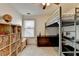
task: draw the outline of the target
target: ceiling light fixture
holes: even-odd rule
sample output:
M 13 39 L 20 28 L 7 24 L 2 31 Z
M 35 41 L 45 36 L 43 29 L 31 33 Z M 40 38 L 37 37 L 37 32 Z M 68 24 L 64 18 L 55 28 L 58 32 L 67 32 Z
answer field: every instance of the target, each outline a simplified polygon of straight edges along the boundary
M 32 13 L 27 13 L 29 15 Z
M 42 3 L 43 7 L 43 9 L 46 9 L 46 7 L 50 6 L 50 3 Z M 59 5 L 61 3 L 54 3 L 55 5 Z
M 43 9 L 47 9 L 45 8 L 50 5 L 50 3 L 42 3 L 43 7 Z
M 43 7 L 45 5 L 49 6 L 51 4 L 49 3 L 42 3 Z

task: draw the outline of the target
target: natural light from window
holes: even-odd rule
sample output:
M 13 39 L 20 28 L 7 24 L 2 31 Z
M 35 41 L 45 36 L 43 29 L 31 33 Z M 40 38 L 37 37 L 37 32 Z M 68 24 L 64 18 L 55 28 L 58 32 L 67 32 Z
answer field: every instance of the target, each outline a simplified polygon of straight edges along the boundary
M 24 37 L 34 37 L 34 34 L 35 22 L 34 20 L 24 20 Z

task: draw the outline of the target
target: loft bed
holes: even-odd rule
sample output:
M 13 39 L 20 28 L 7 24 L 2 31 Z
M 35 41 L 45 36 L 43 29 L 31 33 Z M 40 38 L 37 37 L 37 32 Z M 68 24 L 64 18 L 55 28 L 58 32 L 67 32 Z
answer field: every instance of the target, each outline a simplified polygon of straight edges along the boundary
M 61 22 L 62 22 L 62 25 L 64 27 L 64 26 L 73 26 L 74 25 L 74 21 L 75 21 L 74 18 L 76 18 L 74 17 L 75 15 L 74 14 L 65 14 L 62 16 L 62 19 Z M 50 19 L 49 22 L 46 23 L 46 28 L 48 28 L 48 27 L 59 27 L 58 23 L 60 19 L 61 18 L 56 16 L 55 18 L 52 19 L 52 21 L 50 22 Z M 79 17 L 78 19 L 76 25 L 79 25 Z M 50 23 L 49 22 L 50 22 Z
M 48 20 L 45 25 L 47 27 L 45 28 L 50 27 L 58 27 L 58 23 L 60 18 L 59 11 L 59 9 L 55 10 L 55 11 L 52 16 L 48 18 Z
M 57 14 L 56 16 L 53 17 L 53 19 L 49 18 L 49 21 L 47 21 L 47 23 L 46 23 L 46 28 L 50 28 L 50 27 L 59 27 L 59 30 L 61 28 L 62 29 L 63 27 L 74 26 L 74 24 L 79 25 L 79 16 L 77 18 L 75 17 L 75 14 L 71 14 L 70 12 L 69 14 L 66 13 L 66 14 L 64 14 L 61 16 L 61 13 L 62 11 L 60 10 L 55 13 L 55 14 L 57 13 L 60 12 L 60 14 Z M 73 52 L 72 54 L 70 53 L 70 55 L 72 56 L 72 54 L 74 55 L 74 49 L 75 49 L 74 45 L 73 44 L 74 43 L 74 40 L 76 38 L 72 37 L 72 38 L 64 36 L 62 33 L 64 32 L 61 33 L 61 34 L 59 34 L 62 38 L 59 38 L 59 39 L 62 39 L 62 41 L 59 43 L 62 44 L 62 52 Z M 76 44 L 76 51 L 79 51 L 79 41 L 76 41 L 75 45 Z M 64 55 L 68 56 L 68 54 L 67 53 L 63 53 Z M 59 26 L 60 24 L 62 24 L 62 26 Z M 76 19 L 76 23 L 75 23 L 75 19 Z M 75 31 L 73 31 L 74 33 Z M 63 39 L 65 39 L 63 40 Z M 61 49 L 61 47 L 60 48 Z M 50 19 L 51 19 L 51 20 Z M 61 22 L 60 21 L 61 21 Z M 74 27 L 75 28 L 75 27 Z M 61 35 L 62 34 L 62 35 Z M 63 36 L 62 35 L 63 35 Z M 63 43 L 63 44 L 62 43 Z

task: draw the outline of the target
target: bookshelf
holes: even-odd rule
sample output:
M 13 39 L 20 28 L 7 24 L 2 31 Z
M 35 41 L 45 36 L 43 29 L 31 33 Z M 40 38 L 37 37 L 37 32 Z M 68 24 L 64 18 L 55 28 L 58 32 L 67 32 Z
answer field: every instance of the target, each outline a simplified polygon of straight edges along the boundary
M 21 43 L 21 44 L 22 50 L 21 48 L 22 51 L 26 48 L 27 42 L 25 39 L 24 37 L 24 39 Z
M 21 30 L 21 26 L 20 25 L 6 24 L 0 23 L 0 56 L 14 56 L 18 55 L 18 53 L 22 51 L 22 44 L 20 43 L 22 43 Z

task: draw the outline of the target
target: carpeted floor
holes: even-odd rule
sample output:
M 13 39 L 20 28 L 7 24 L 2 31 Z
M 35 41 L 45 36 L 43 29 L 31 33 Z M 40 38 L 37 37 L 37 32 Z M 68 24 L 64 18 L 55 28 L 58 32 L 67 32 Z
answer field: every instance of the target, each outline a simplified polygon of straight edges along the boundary
M 17 55 L 20 56 L 58 56 L 59 52 L 58 51 L 58 47 L 38 47 L 35 45 L 27 45 L 27 46 L 22 52 Z

